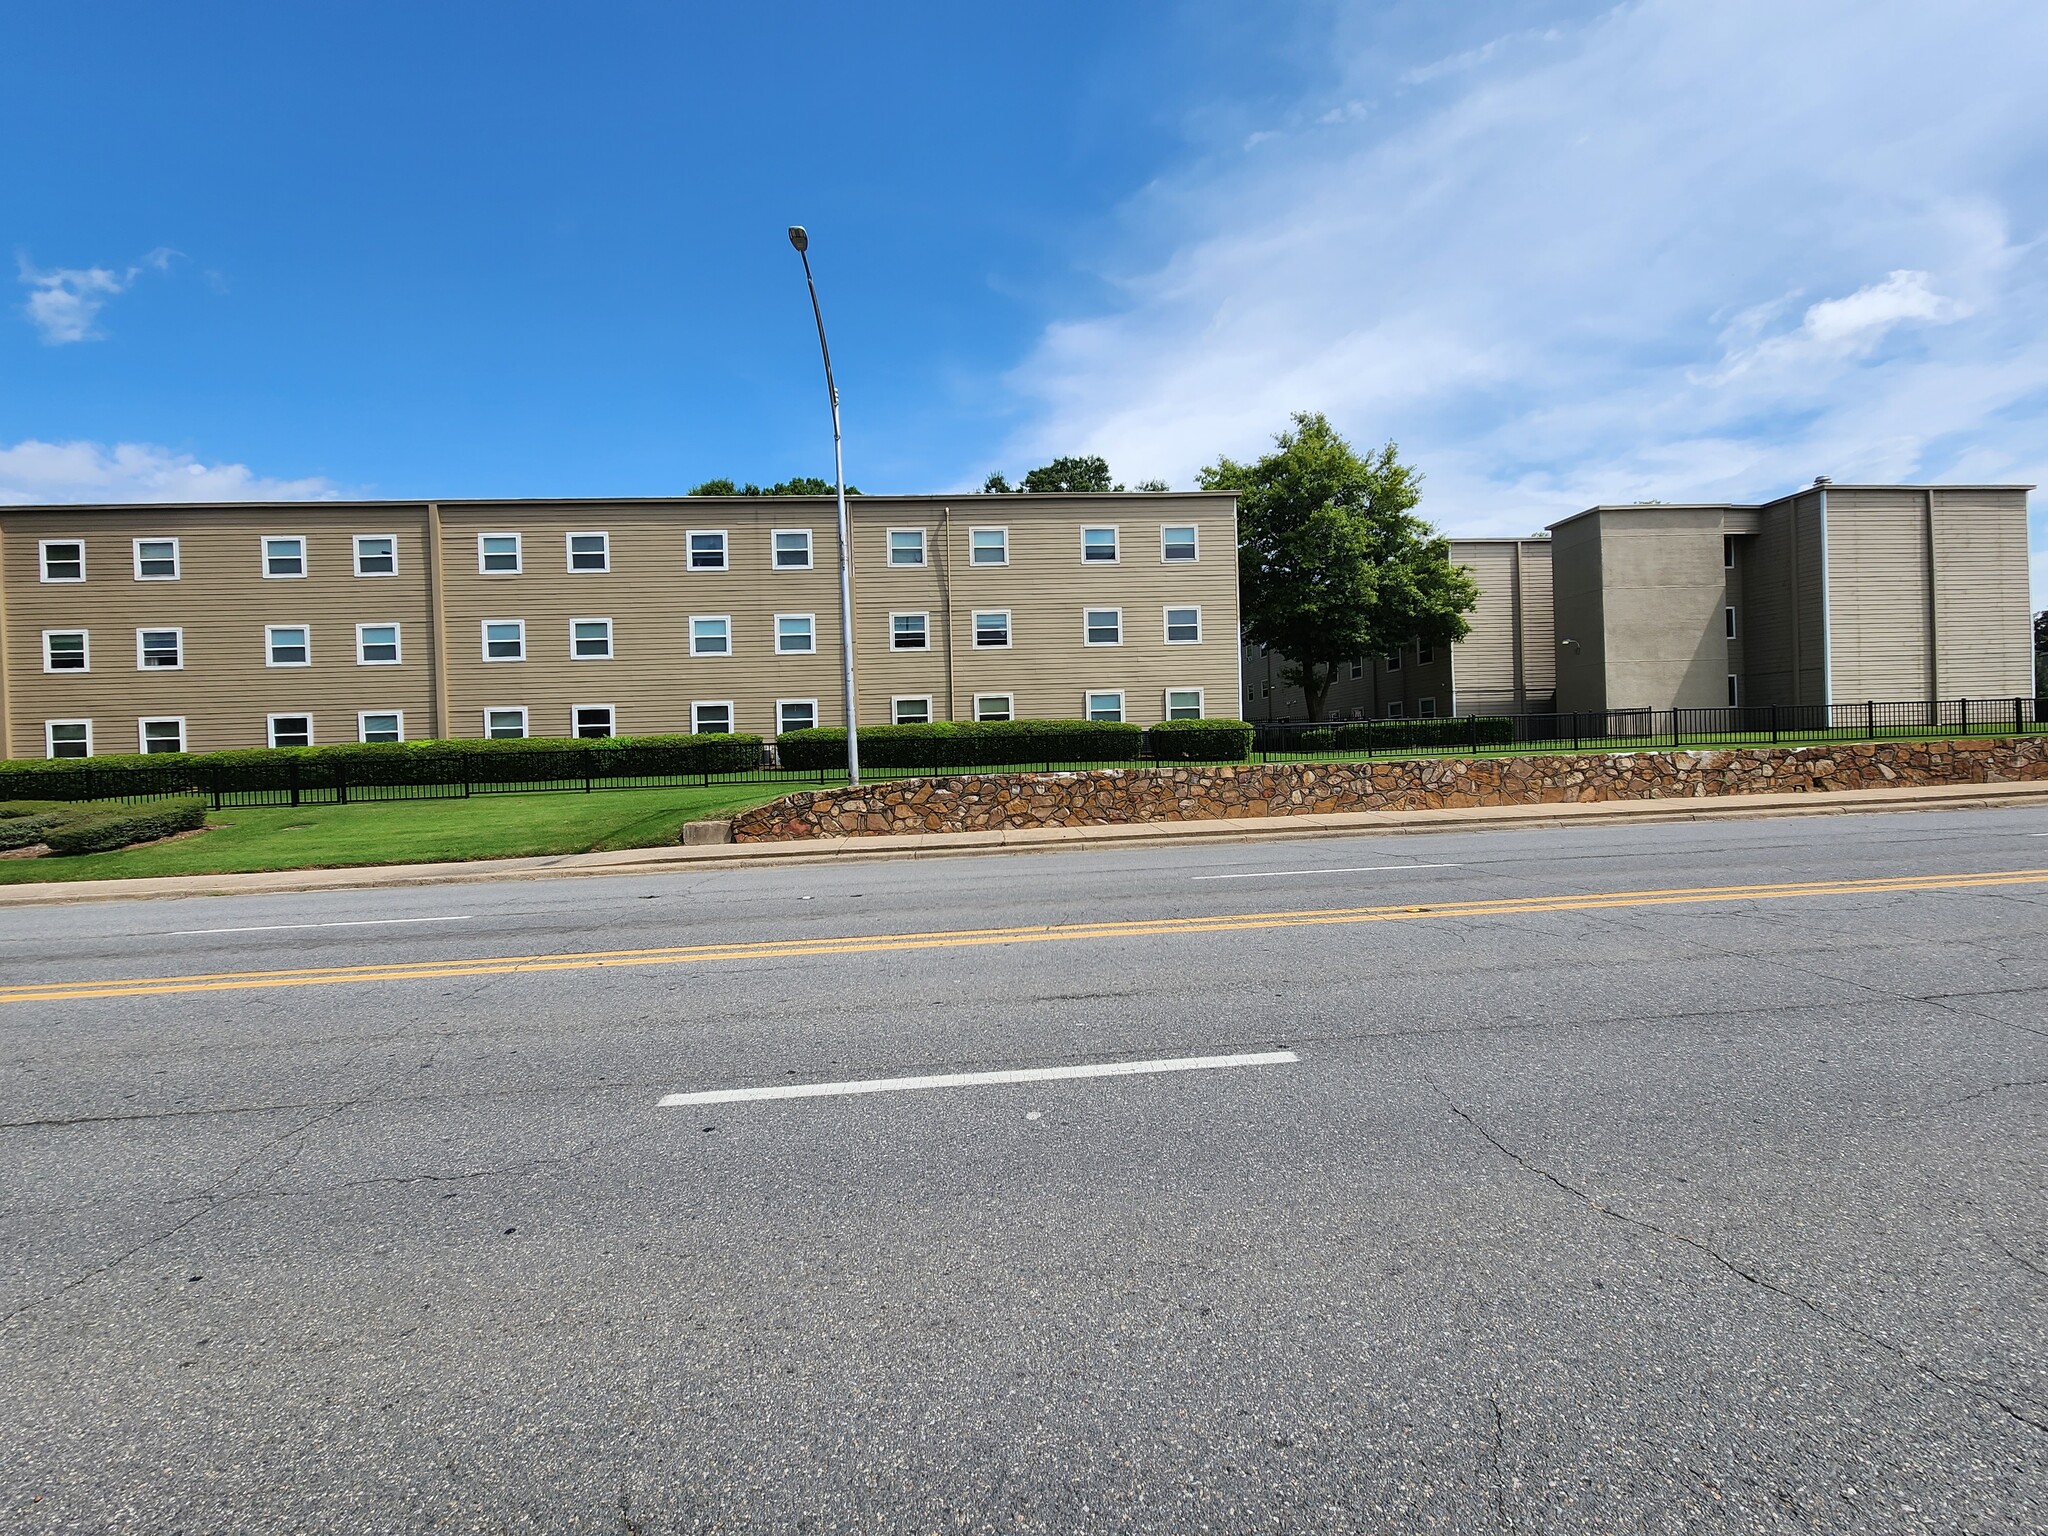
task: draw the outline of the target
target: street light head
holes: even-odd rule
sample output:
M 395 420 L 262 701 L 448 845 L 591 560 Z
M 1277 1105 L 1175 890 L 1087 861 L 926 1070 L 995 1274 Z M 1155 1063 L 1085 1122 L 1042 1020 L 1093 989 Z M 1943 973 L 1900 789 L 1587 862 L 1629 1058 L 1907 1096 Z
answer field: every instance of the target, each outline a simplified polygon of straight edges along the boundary
M 796 251 L 800 253 L 806 252 L 808 248 L 808 237 L 805 228 L 801 225 L 788 227 L 788 237 L 791 244 Z

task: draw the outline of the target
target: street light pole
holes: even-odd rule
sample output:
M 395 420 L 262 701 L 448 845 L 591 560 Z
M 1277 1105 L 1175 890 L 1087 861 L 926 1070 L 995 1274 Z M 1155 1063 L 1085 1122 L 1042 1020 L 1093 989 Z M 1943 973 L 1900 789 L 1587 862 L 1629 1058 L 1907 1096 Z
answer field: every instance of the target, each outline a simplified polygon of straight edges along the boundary
M 818 332 L 829 397 L 833 430 L 837 500 L 844 715 L 850 784 L 856 788 L 860 782 L 855 696 L 854 645 L 851 594 L 850 529 L 845 484 L 838 392 L 834 380 L 818 296 L 808 260 L 808 236 L 803 226 L 790 226 L 787 236 L 802 261 Z

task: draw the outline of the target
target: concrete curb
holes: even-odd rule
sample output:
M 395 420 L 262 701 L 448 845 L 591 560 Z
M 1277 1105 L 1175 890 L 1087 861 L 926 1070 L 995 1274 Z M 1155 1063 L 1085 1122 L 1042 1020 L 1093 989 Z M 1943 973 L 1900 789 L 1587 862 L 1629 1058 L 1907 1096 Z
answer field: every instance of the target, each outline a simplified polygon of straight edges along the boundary
M 1201 821 L 1044 828 L 737 844 L 683 844 L 627 851 L 499 860 L 0 886 L 0 908 L 100 901 L 476 883 L 546 877 L 624 875 L 772 865 L 969 856 L 996 853 L 1269 841 L 1317 837 L 1495 830 L 1943 809 L 1962 810 L 2048 804 L 2048 781 L 1657 800 L 1479 807 L 1401 812 L 1378 811 Z

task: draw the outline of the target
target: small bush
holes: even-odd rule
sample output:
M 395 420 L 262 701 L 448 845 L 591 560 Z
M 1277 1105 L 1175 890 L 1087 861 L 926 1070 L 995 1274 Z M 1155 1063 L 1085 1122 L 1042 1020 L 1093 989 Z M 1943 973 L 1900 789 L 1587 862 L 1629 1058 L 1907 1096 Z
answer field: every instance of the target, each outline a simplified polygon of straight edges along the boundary
M 1375 753 L 1496 746 L 1511 743 L 1515 738 L 1515 721 L 1504 717 L 1443 717 L 1352 722 L 1334 728 L 1334 740 L 1328 748 L 1310 740 L 1322 732 L 1303 733 L 1303 750 L 1355 750 Z
M 1208 762 L 1239 761 L 1250 755 L 1254 727 L 1245 721 L 1228 719 L 1188 719 L 1165 721 L 1151 728 L 1147 737 L 1152 756 L 1159 761 L 1197 761 Z
M 43 838 L 52 854 L 72 856 L 112 850 L 202 827 L 206 814 L 206 802 L 194 796 L 78 813 L 50 828 Z
M 75 807 L 59 802 L 14 801 L 0 803 L 0 851 L 8 851 L 31 846 L 44 841 L 46 832 L 77 814 Z

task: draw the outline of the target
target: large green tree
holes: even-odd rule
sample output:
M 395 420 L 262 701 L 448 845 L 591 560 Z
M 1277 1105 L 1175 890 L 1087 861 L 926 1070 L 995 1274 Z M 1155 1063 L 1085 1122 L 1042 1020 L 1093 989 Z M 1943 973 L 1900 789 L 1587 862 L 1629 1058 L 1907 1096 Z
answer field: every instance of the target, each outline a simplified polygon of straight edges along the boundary
M 728 478 L 709 480 L 692 489 L 689 494 L 695 496 L 741 495 L 746 496 L 836 496 L 835 483 L 815 476 L 797 476 L 764 488 L 751 482 L 740 485 Z M 849 495 L 860 494 L 857 487 L 849 485 L 846 490 Z
M 1338 665 L 1392 652 L 1407 643 L 1444 644 L 1464 638 L 1479 592 L 1471 575 L 1450 560 L 1449 541 L 1412 511 L 1420 499 L 1420 476 L 1390 441 L 1375 454 L 1361 457 L 1320 413 L 1296 413 L 1270 453 L 1248 464 L 1223 457 L 1200 473 L 1204 489 L 1235 491 L 1239 499 L 1240 612 L 1245 637 L 1288 658 L 1284 679 L 1304 692 L 1310 719 L 1319 721 Z
M 1027 472 L 1014 488 L 1000 471 L 992 473 L 983 484 L 984 493 L 1006 493 L 1016 491 L 1031 493 L 1101 493 L 1124 490 L 1122 486 L 1115 483 L 1107 460 L 1100 456 L 1063 456 Z

